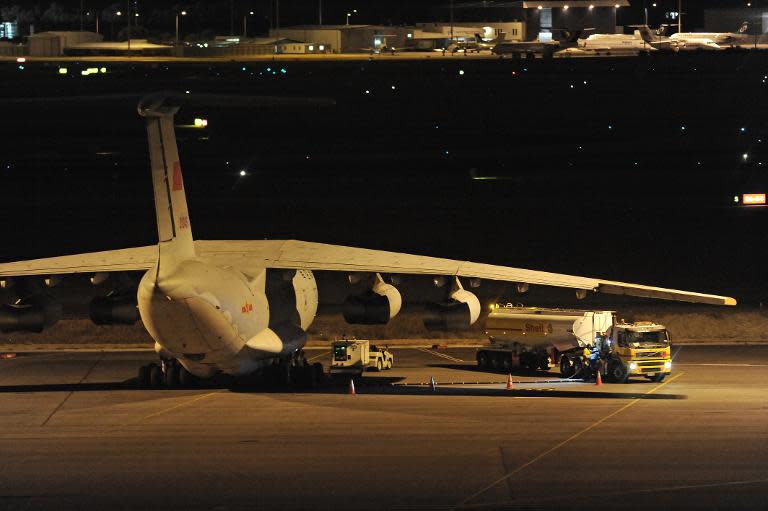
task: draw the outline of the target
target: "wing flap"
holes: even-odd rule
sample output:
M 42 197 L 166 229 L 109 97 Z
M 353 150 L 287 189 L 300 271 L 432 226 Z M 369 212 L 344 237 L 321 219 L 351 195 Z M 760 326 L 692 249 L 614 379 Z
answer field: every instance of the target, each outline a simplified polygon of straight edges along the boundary
M 98 252 L 70 255 L 6 263 L 0 263 L 0 277 L 6 277 L 40 275 L 56 275 L 80 273 L 87 273 L 146 270 L 154 265 L 158 257 L 158 249 L 157 245 Z
M 237 241 L 223 240 L 219 241 L 196 241 L 196 251 L 200 257 L 218 265 L 237 267 L 247 272 L 261 268 L 304 269 L 327 271 L 396 273 L 396 274 L 447 275 L 587 290 L 611 294 L 721 305 L 735 305 L 736 301 L 729 297 L 570 275 L 470 262 L 399 253 L 292 240 L 269 240 Z

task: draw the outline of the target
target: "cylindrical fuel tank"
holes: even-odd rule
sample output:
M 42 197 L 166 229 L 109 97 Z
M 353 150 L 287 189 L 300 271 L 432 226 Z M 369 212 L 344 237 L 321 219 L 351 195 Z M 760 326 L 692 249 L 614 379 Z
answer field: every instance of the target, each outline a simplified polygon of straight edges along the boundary
M 612 323 L 612 311 L 592 311 L 501 306 L 493 309 L 486 319 L 485 332 L 493 342 L 501 344 L 519 343 L 530 346 L 554 346 L 561 351 L 580 345 L 592 345 L 595 335 L 605 333 Z

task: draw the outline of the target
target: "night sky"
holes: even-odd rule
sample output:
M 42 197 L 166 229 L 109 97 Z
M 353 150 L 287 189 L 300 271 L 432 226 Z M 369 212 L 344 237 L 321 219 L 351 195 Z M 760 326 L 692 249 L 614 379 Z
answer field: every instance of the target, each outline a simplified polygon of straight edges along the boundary
M 273 94 L 336 99 L 336 108 L 317 111 L 263 112 L 242 108 L 184 107 L 177 123 L 190 125 L 197 116 L 208 117 L 207 130 L 178 129 L 194 235 L 200 239 L 300 239 L 440 256 L 729 294 L 753 304 L 764 299 L 764 208 L 745 209 L 733 205 L 734 194 L 765 190 L 768 134 L 764 126 L 768 62 L 760 53 L 722 53 L 626 59 L 587 59 L 526 62 L 490 61 L 353 62 L 339 63 L 106 64 L 108 73 L 83 78 L 76 63 L 64 77 L 55 65 L 28 63 L 23 71 L 14 64 L 4 65 L 3 97 L 35 96 L 33 104 L 7 105 L 1 132 L 1 259 L 9 260 L 156 243 L 156 234 L 144 126 L 135 111 L 135 95 L 165 88 L 233 94 Z M 92 100 L 63 103 L 54 98 L 85 94 Z M 130 94 L 124 98 L 97 99 L 102 94 Z
M 210 29 L 218 33 L 228 33 L 233 6 L 236 31 L 242 26 L 242 17 L 247 14 L 249 27 L 256 33 L 266 33 L 269 27 L 275 24 L 276 0 L 202 0 L 182 2 L 175 0 L 138 0 L 141 23 L 157 36 L 174 32 L 175 14 L 183 9 L 188 12 L 183 21 L 187 33 Z M 446 0 L 367 0 L 363 2 L 348 0 L 322 0 L 324 24 L 344 24 L 346 12 L 357 9 L 357 14 L 351 18 L 352 23 L 386 24 L 409 24 L 420 22 L 448 20 L 450 2 Z M 68 28 L 76 30 L 79 26 L 79 0 L 61 0 L 55 3 L 60 9 L 50 9 L 52 2 L 19 2 L 7 1 L 0 3 L 0 8 L 9 8 L 15 5 L 32 14 L 37 31 Z M 511 20 L 510 2 L 496 1 L 458 1 L 454 4 L 456 21 L 488 21 Z M 649 7 L 649 20 L 652 25 L 669 22 L 663 15 L 667 12 L 677 10 L 677 0 L 657 0 L 657 8 L 652 8 L 653 1 L 632 0 L 630 7 L 621 9 L 617 20 L 620 25 L 636 24 L 643 22 L 643 6 Z M 319 0 L 283 0 L 280 4 L 280 26 L 318 22 Z M 708 7 L 745 7 L 746 2 L 735 0 L 697 0 L 683 3 L 690 29 L 703 25 L 703 10 Z M 84 20 L 85 27 L 93 30 L 95 12 L 101 12 L 103 31 L 117 10 L 127 11 L 127 2 L 83 0 L 84 11 L 91 13 Z M 768 6 L 763 0 L 753 0 L 752 5 L 755 10 Z M 119 24 L 119 17 L 113 23 Z

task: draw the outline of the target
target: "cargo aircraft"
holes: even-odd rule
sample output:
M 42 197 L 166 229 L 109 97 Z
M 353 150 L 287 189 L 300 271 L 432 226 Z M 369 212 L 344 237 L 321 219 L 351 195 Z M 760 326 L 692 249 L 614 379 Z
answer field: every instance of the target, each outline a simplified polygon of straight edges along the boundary
M 18 297 L 13 304 L 0 305 L 0 331 L 40 331 L 61 317 L 61 308 L 45 290 L 71 274 L 88 275 L 92 284 L 99 284 L 128 272 L 144 272 L 135 286 L 95 298 L 90 304 L 90 319 L 99 324 L 131 324 L 140 318 L 154 342 L 161 363 L 144 366 L 139 371 L 139 383 L 150 386 L 177 385 L 222 374 L 236 376 L 270 373 L 285 383 L 314 382 L 321 367 L 309 365 L 303 355 L 307 329 L 317 314 L 318 290 L 313 271 L 345 272 L 351 280 L 367 283 L 367 292 L 347 299 L 343 313 L 349 323 L 385 324 L 401 310 L 402 298 L 396 286 L 400 274 L 429 275 L 445 289 L 445 300 L 432 308 L 432 326 L 470 326 L 482 313 L 478 297 L 463 286 L 484 279 L 513 282 L 522 291 L 533 285 L 573 288 L 582 299 L 587 291 L 721 305 L 736 305 L 734 298 L 591 278 L 407 254 L 291 240 L 194 241 L 174 129 L 174 117 L 179 108 L 171 103 L 172 95 L 159 93 L 142 98 L 137 109 L 146 122 L 158 237 L 157 245 L 22 261 L 0 264 L 0 286 Z

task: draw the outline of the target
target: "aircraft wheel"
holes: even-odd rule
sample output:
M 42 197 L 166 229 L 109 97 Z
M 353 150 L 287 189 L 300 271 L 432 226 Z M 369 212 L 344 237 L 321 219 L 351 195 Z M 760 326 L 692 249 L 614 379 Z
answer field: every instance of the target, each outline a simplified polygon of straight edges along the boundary
M 181 387 L 188 387 L 193 385 L 195 380 L 194 376 L 188 370 L 182 366 L 180 366 L 178 372 L 178 382 Z
M 176 387 L 179 383 L 180 377 L 179 372 L 179 368 L 178 364 L 174 361 L 166 365 L 166 370 L 164 374 L 164 382 L 167 387 Z
M 318 374 L 314 366 L 308 365 L 303 367 L 302 368 L 302 374 L 304 382 L 306 387 L 310 389 L 317 389 L 319 381 Z
M 150 384 L 149 365 L 144 365 L 139 368 L 138 372 L 137 385 L 141 388 L 147 388 Z
M 278 380 L 281 385 L 290 385 L 293 379 L 292 368 L 290 361 L 286 359 L 281 359 L 279 363 L 278 370 L 279 375 Z
M 150 387 L 154 388 L 158 388 L 162 386 L 163 382 L 163 373 L 159 365 L 153 363 L 149 365 L 148 371 L 149 373 L 149 383 Z
M 319 363 L 315 363 L 311 366 L 315 374 L 315 377 L 318 383 L 321 383 L 325 381 L 326 377 L 322 363 L 317 362 Z

